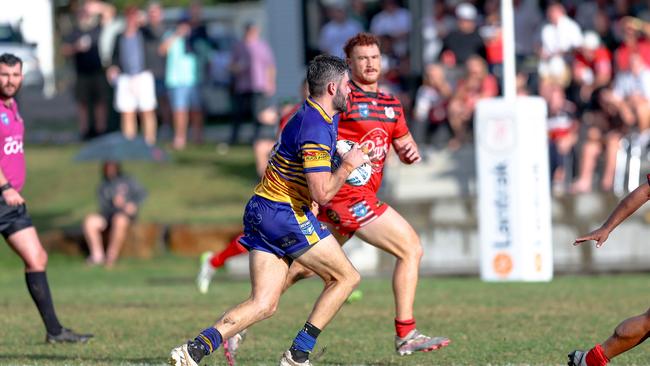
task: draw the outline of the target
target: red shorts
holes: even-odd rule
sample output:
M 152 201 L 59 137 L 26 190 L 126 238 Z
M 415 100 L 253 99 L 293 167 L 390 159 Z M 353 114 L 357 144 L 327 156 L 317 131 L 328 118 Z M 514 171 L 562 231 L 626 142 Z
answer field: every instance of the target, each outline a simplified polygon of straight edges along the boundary
M 361 191 L 360 194 L 347 195 L 344 197 L 337 197 L 328 204 L 320 207 L 318 217 L 319 221 L 332 225 L 341 234 L 349 237 L 360 228 L 368 224 L 383 214 L 389 206 L 377 198 L 374 192 L 368 191 L 369 192 Z

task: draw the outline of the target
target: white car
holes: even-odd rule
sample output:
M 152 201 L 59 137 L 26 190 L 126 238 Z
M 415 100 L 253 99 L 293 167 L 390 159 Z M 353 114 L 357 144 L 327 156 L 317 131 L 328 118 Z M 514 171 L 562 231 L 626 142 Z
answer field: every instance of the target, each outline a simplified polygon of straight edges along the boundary
M 15 27 L 8 23 L 0 23 L 0 54 L 9 53 L 13 54 L 18 57 L 23 61 L 23 86 L 40 90 L 43 88 L 44 79 L 36 53 L 36 44 L 25 42 L 25 41 L 19 28 Z

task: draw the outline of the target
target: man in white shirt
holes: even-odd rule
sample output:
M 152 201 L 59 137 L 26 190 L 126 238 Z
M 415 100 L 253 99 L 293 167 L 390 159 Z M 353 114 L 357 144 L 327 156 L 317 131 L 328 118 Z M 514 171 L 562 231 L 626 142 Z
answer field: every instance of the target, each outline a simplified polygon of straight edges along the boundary
M 569 71 L 565 58 L 572 50 L 581 46 L 583 42 L 582 32 L 578 24 L 566 15 L 564 7 L 559 3 L 553 3 L 547 7 L 547 15 L 548 23 L 543 26 L 541 33 L 542 48 L 538 72 L 541 79 L 551 78 L 563 81 L 568 81 Z

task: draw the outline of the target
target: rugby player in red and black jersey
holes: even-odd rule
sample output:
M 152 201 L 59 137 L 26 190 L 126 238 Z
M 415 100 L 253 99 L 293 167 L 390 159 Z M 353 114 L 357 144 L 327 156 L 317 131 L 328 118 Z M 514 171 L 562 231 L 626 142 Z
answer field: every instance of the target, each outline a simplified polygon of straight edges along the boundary
M 643 313 L 625 320 L 617 325 L 612 335 L 601 344 L 597 344 L 588 351 L 575 350 L 568 355 L 568 366 L 606 366 L 611 359 L 631 349 L 644 342 L 650 336 L 650 308 Z M 601 227 L 587 234 L 576 239 L 574 245 L 578 245 L 590 241 L 596 241 L 596 248 L 600 248 L 605 242 L 613 230 L 626 219 L 634 213 L 644 204 L 650 200 L 650 174 L 647 174 L 647 183 L 642 184 L 622 200 L 616 207 Z
M 329 203 L 320 207 L 319 220 L 327 225 L 342 245 L 355 234 L 364 241 L 393 255 L 397 259 L 393 277 L 393 288 L 396 307 L 395 328 L 396 332 L 395 343 L 397 353 L 405 355 L 421 351 L 431 351 L 448 345 L 451 341 L 444 337 L 431 337 L 424 335 L 417 330 L 413 310 L 422 250 L 418 235 L 408 222 L 395 210 L 377 198 L 383 174 L 384 164 L 391 145 L 395 150 L 401 161 L 406 164 L 418 163 L 421 158 L 416 144 L 408 129 L 401 103 L 393 96 L 380 91 L 378 85 L 381 73 L 381 56 L 378 39 L 372 34 L 360 33 L 347 41 L 344 49 L 351 72 L 350 90 L 347 111 L 340 115 L 338 139 L 350 140 L 359 143 L 368 153 L 374 171 L 370 180 L 364 187 L 345 185 Z M 292 266 L 287 285 L 311 274 L 298 266 Z

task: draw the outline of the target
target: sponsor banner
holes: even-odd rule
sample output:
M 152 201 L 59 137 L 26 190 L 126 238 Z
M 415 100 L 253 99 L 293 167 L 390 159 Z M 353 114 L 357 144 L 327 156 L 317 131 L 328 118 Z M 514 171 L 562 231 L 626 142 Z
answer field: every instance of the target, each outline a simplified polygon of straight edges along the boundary
M 479 102 L 476 112 L 475 129 L 477 175 L 477 183 L 479 199 L 479 233 L 481 249 L 481 279 L 488 281 L 550 281 L 553 274 L 551 231 L 550 187 L 545 100 L 537 97 L 520 97 L 510 103 L 502 98 L 493 98 Z

